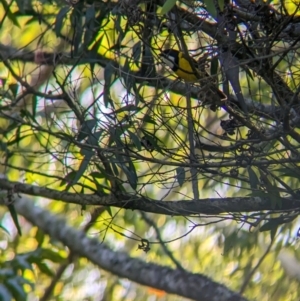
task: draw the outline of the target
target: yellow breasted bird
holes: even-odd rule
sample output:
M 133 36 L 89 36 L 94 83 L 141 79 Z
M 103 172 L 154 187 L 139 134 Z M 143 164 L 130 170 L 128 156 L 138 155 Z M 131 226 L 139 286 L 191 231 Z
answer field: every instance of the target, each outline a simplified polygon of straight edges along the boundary
M 220 90 L 216 87 L 214 82 L 207 72 L 191 57 L 187 57 L 183 52 L 177 50 L 171 49 L 167 49 L 162 51 L 160 55 L 162 59 L 163 63 L 170 67 L 172 71 L 174 71 L 179 78 L 187 82 L 198 82 L 202 86 L 207 88 L 205 93 L 211 94 L 205 97 L 214 98 L 217 96 L 219 100 L 226 100 L 227 98 L 225 94 Z M 203 91 L 201 91 L 203 97 Z

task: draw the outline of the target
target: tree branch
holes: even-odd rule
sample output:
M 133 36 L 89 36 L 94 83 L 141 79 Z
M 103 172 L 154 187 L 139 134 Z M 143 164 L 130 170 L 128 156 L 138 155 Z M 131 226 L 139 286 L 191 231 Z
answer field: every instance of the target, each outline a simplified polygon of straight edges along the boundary
M 200 274 L 195 274 L 177 269 L 177 270 L 151 263 L 147 263 L 139 259 L 133 258 L 122 252 L 115 252 L 104 244 L 96 239 L 88 238 L 83 231 L 76 230 L 66 224 L 64 219 L 56 217 L 47 211 L 35 205 L 33 201 L 19 196 L 14 203 L 17 212 L 23 216 L 34 225 L 38 227 L 52 238 L 61 242 L 70 249 L 73 253 L 86 258 L 103 269 L 123 278 L 127 278 L 130 280 L 140 284 L 149 286 L 188 298 L 195 300 L 208 301 L 247 301 L 245 298 L 223 286 Z M 0 203 L 4 203 L 3 198 Z
M 99 196 L 100 195 L 90 194 L 74 193 L 41 187 L 18 182 L 11 182 L 5 179 L 0 179 L 0 188 L 15 193 L 23 193 L 28 195 L 44 197 L 69 203 L 77 204 L 82 206 L 93 205 L 111 206 L 126 209 L 137 210 L 141 210 L 145 212 L 149 212 L 174 216 L 190 216 L 202 214 L 219 214 L 231 212 L 232 213 L 249 212 L 267 210 L 276 210 L 280 211 L 289 210 L 300 210 L 300 200 L 296 199 L 284 198 L 281 199 L 281 207 L 274 208 L 274 203 L 271 198 L 265 197 L 242 197 L 218 199 L 215 198 L 195 200 L 167 201 L 152 200 L 142 196 L 136 196 L 122 193 Z

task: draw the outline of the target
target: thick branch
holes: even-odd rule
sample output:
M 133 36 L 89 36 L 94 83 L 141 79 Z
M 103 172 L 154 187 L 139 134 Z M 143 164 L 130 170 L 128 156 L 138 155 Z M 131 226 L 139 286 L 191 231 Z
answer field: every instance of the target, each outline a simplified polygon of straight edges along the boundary
M 168 267 L 145 262 L 139 259 L 131 258 L 127 254 L 120 252 L 115 252 L 104 244 L 96 239 L 88 238 L 85 233 L 67 226 L 64 220 L 53 215 L 47 211 L 39 207 L 35 206 L 34 202 L 28 199 L 18 197 L 14 204 L 17 212 L 22 215 L 34 225 L 49 235 L 53 239 L 60 241 L 74 253 L 86 258 L 103 269 L 108 271 L 120 277 L 127 278 L 140 284 L 150 286 L 170 293 L 175 294 L 196 300 L 207 301 L 246 301 L 246 299 L 231 291 L 223 285 L 219 284 L 200 274 L 195 274 L 180 270 L 181 269 L 174 270 Z M 0 203 L 4 203 L 3 198 Z
M 208 199 L 172 201 L 165 201 L 153 200 L 140 196 L 136 196 L 128 194 L 119 194 L 116 196 L 112 194 L 103 196 L 88 194 L 74 193 L 41 187 L 18 182 L 11 182 L 4 179 L 0 179 L 0 188 L 10 192 L 21 193 L 34 196 L 38 196 L 80 205 L 94 205 L 110 206 L 127 209 L 149 212 L 174 216 L 189 216 L 203 214 L 218 214 L 231 212 L 232 213 L 249 212 L 267 210 L 300 210 L 300 200 L 284 198 L 281 201 L 281 207 L 274 208 L 274 203 L 269 197 L 242 197 L 218 199 L 212 198 Z

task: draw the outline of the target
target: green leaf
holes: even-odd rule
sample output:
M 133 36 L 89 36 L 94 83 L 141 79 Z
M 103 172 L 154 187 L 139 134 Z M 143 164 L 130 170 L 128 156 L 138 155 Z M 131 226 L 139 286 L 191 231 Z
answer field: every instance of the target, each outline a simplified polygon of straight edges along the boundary
M 131 139 L 139 151 L 141 150 L 141 144 L 140 140 L 138 136 L 132 132 L 128 130 L 128 133 Z
M 32 117 L 35 122 L 36 111 L 38 103 L 38 100 L 36 96 L 34 96 L 32 102 Z
M 84 45 L 87 46 L 92 42 L 95 37 L 95 35 L 94 33 L 98 31 L 96 30 L 95 29 L 95 14 L 96 14 L 94 5 L 89 5 L 86 10 L 85 20 L 85 24 L 86 28 L 84 35 Z
M 76 171 L 71 171 L 71 172 L 67 174 L 61 182 L 59 186 L 60 187 L 61 187 L 68 184 L 68 183 L 72 182 L 76 175 Z
M 91 172 L 90 175 L 91 176 L 94 178 L 98 178 L 101 179 L 105 178 L 105 175 L 103 173 L 97 172 Z
M 113 217 L 112 210 L 111 212 L 111 207 L 107 206 L 105 209 L 110 216 L 111 217 Z
M 217 57 L 213 57 L 211 61 L 210 72 L 210 73 L 212 76 L 217 75 L 218 71 L 218 59 Z
M 119 164 L 119 165 L 126 175 L 130 185 L 134 191 L 135 189 L 136 191 L 137 185 L 137 176 L 135 172 L 127 167 L 127 166 L 123 164 Z
M 95 19 L 95 9 L 94 5 L 89 5 L 91 6 L 87 6 L 86 10 L 85 19 L 86 24 L 88 24 Z
M 12 204 L 10 204 L 7 206 L 11 215 L 13 221 L 17 229 L 19 235 L 21 236 L 22 234 L 20 226 L 18 220 L 17 214 L 15 208 Z
M 122 45 L 122 43 L 127 33 L 129 24 L 128 22 L 125 23 L 125 27 L 124 29 L 124 24 L 122 21 L 122 17 L 120 14 L 116 14 L 116 18 L 114 23 L 115 25 L 115 30 L 117 34 L 117 40 L 115 44 L 110 48 L 111 50 L 114 49 L 119 51 L 121 49 L 126 47 L 128 46 Z
M 273 171 L 276 171 L 280 173 L 280 177 L 292 177 L 298 179 L 300 178 L 300 173 L 294 168 L 283 167 L 283 168 L 276 169 Z
M 55 275 L 53 271 L 50 270 L 50 269 L 45 263 L 41 262 L 36 262 L 35 264 L 37 265 L 40 271 L 48 276 L 53 277 Z
M 63 25 L 63 21 L 65 17 L 68 13 L 70 9 L 70 7 L 68 6 L 66 6 L 62 8 L 61 9 L 58 13 L 55 22 L 54 32 L 55 32 L 57 36 L 60 36 L 60 33 Z
M 214 4 L 214 1 L 210 0 L 203 0 L 203 1 L 206 6 L 207 11 L 210 13 L 212 17 L 216 19 L 217 17 L 217 12 L 216 8 Z
M 66 190 L 67 190 L 73 185 L 77 183 L 84 173 L 88 167 L 91 160 L 94 155 L 94 146 L 98 148 L 98 141 L 103 131 L 101 129 L 100 131 L 93 133 L 90 134 L 86 142 L 87 147 L 83 146 L 81 148 L 81 154 L 85 156 L 82 160 L 78 170 L 75 175 L 75 176 L 72 181 L 67 184 Z
M 118 176 L 119 175 L 119 171 L 115 163 L 117 162 L 111 162 L 111 166 L 113 170 L 115 176 Z
M 30 262 L 30 256 L 32 256 L 32 253 L 26 253 L 24 254 L 18 254 L 14 259 L 15 266 L 23 271 L 27 269 L 29 270 L 33 270 L 33 268 Z
M 27 12 L 28 10 L 28 4 L 30 3 L 24 3 L 24 1 L 20 0 L 15 0 L 15 2 L 16 2 L 19 9 L 22 14 L 24 14 L 24 9 L 25 5 L 27 8 Z
M 261 178 L 261 182 L 264 186 L 268 194 L 268 198 L 272 201 L 271 202 L 272 209 L 280 209 L 282 206 L 282 200 L 280 194 L 280 192 L 277 186 L 272 184 L 267 173 L 260 169 L 259 170 Z
M 8 86 L 10 91 L 12 92 L 13 96 L 17 97 L 16 96 L 18 92 L 19 86 L 19 85 L 15 83 L 11 83 L 13 84 L 9 84 L 9 86 Z
M 158 123 L 149 115 L 145 115 L 143 119 L 143 123 L 144 122 L 156 125 Z
M 18 19 L 16 17 L 15 13 L 12 12 L 10 8 L 10 6 L 15 2 L 13 1 L 12 0 L 8 6 L 7 2 L 9 1 L 4 0 L 0 0 L 0 2 L 1 4 L 2 2 L 3 10 L 6 14 L 6 15 L 10 21 L 12 21 L 13 24 L 20 28 L 21 28 L 19 22 L 18 24 Z M 4 17 L 0 24 L 0 28 L 2 24 L 3 26 Z
M 86 141 L 86 146 L 81 146 L 81 154 L 88 157 L 93 156 L 95 152 L 94 151 L 94 147 L 98 148 L 98 142 L 103 132 L 103 130 L 100 130 L 94 133 L 90 133 L 88 138 Z
M 269 231 L 273 230 L 276 233 L 278 226 L 280 223 L 278 221 L 274 220 L 270 220 L 260 227 L 259 231 L 262 232 Z
M 276 235 L 278 227 L 275 227 L 271 229 L 270 234 L 271 241 L 273 241 Z
M 122 76 L 124 83 L 124 85 L 129 94 L 129 92 L 130 92 L 135 83 L 135 78 L 132 74 L 130 67 L 130 63 L 129 59 L 126 59 L 125 63 L 122 69 Z
M 39 249 L 40 253 L 40 256 L 41 258 L 50 260 L 51 262 L 58 263 L 64 263 L 66 260 L 66 258 L 62 256 L 62 255 L 57 252 L 54 251 L 50 249 L 41 248 Z
M 250 187 L 253 189 L 257 189 L 259 184 L 259 180 L 256 174 L 250 166 L 248 166 L 247 169 L 249 177 Z
M 72 185 L 76 184 L 83 175 L 86 170 L 88 167 L 91 160 L 93 156 L 93 154 L 91 151 L 87 151 L 83 154 L 85 155 L 81 162 L 81 163 L 78 170 L 75 175 L 74 179 L 67 185 L 66 190 L 68 190 Z
M 177 167 L 176 170 L 177 180 L 180 186 L 182 186 L 184 184 L 185 178 L 185 169 L 182 167 Z
M 42 244 L 43 244 L 45 236 L 44 232 L 39 228 L 38 229 L 36 233 L 35 237 L 38 243 L 39 248 Z
M 126 157 L 122 156 L 123 155 L 116 154 L 116 159 L 115 159 L 117 164 L 123 171 L 127 177 L 129 183 L 131 187 L 135 190 L 136 190 L 137 186 L 137 176 L 136 172 L 135 167 L 131 160 Z
M 218 4 L 221 12 L 225 11 L 224 10 L 224 0 L 218 0 Z
M 105 68 L 104 71 L 104 78 L 105 82 L 103 92 L 104 103 L 106 108 L 110 105 L 114 108 L 114 105 L 112 100 L 110 96 L 110 88 L 115 79 L 115 68 L 113 64 L 112 63 L 108 63 Z
M 88 135 L 89 136 L 96 125 L 97 124 L 97 120 L 95 119 L 90 120 L 84 121 L 82 125 L 81 126 L 79 134 L 77 138 L 77 141 L 81 141 L 85 139 Z
M 140 40 L 139 42 L 137 42 L 133 47 L 133 51 L 132 49 L 133 55 L 133 59 L 135 64 L 138 64 L 140 61 L 142 49 L 142 44 Z
M 73 53 L 76 57 L 79 53 L 79 49 L 82 41 L 83 31 L 83 23 L 82 25 L 83 12 L 78 9 L 74 10 L 73 9 L 72 12 L 70 19 L 71 21 L 71 25 L 74 30 L 74 33 L 72 38 L 73 44 Z
M 169 12 L 176 4 L 176 0 L 167 0 L 163 6 L 161 12 L 163 14 L 165 14 Z
M 23 278 L 19 277 L 15 277 L 8 279 L 6 282 L 7 288 L 8 286 L 13 295 L 16 300 L 27 300 L 26 295 L 26 293 L 23 287 L 22 283 Z
M 236 248 L 236 242 L 237 238 L 236 237 L 236 233 L 231 234 L 233 235 L 225 236 L 225 239 L 223 248 L 223 252 L 226 256 L 228 254 L 230 250 L 234 249 L 235 246 Z
M 9 301 L 13 300 L 13 297 L 7 288 L 2 284 L 0 284 L 0 300 L 3 301 Z
M 137 176 L 136 170 L 134 165 L 132 161 L 130 159 L 128 165 L 129 165 L 128 168 L 130 171 L 131 178 L 130 176 L 129 180 L 130 184 L 133 189 L 136 190 L 137 186 L 138 179 Z

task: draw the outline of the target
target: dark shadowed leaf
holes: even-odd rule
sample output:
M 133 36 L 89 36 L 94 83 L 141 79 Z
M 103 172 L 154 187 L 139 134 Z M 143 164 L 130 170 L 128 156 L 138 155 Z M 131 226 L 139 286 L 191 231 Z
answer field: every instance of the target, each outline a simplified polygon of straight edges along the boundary
M 19 224 L 18 217 L 14 206 L 12 205 L 14 204 L 10 204 L 7 206 L 9 210 L 13 221 L 17 229 L 18 233 L 21 236 L 22 235 L 21 228 Z
M 6 286 L 9 287 L 10 292 L 11 292 L 16 300 L 27 300 L 26 295 L 27 295 L 24 289 L 23 284 L 25 282 L 27 282 L 23 277 L 17 276 L 16 277 L 10 278 L 7 280 L 6 281 Z
M 114 106 L 113 102 L 110 96 L 110 88 L 113 83 L 115 79 L 115 68 L 112 63 L 108 63 L 105 68 L 104 71 L 104 77 L 105 83 L 103 92 L 104 94 L 104 101 L 105 107 L 108 107 L 110 104 L 113 108 Z
M 56 18 L 54 30 L 57 36 L 59 36 L 62 28 L 64 19 L 65 17 L 68 13 L 70 8 L 67 6 L 66 6 L 62 8 L 61 9 L 57 15 Z
M 21 28 L 19 24 L 18 19 L 16 17 L 15 13 L 12 12 L 10 8 L 11 8 L 11 5 L 8 5 L 8 3 L 9 1 L 4 0 L 0 0 L 0 4 L 1 3 L 3 7 L 3 11 L 4 11 L 8 19 L 16 26 L 20 28 Z M 0 21 L 0 28 L 2 24 L 2 21 Z M 12 1 L 11 4 L 13 3 Z M 3 19 L 4 21 L 4 18 Z
M 277 231 L 278 226 L 280 223 L 281 222 L 274 220 L 276 221 L 272 220 L 265 223 L 265 224 L 260 227 L 259 231 L 262 232 L 274 230 Z
M 224 0 L 218 0 L 218 4 L 221 12 L 223 12 L 224 8 Z
M 143 119 L 144 122 L 150 123 L 155 125 L 158 123 L 149 115 L 145 115 Z
M 51 271 L 51 269 L 43 262 L 35 262 L 35 263 L 41 272 L 48 276 L 53 277 L 55 275 L 53 271 Z
M 185 169 L 182 167 L 177 167 L 176 170 L 176 174 L 177 180 L 180 186 L 182 186 L 184 184 L 185 178 Z
M 92 42 L 95 37 L 95 33 L 97 32 L 95 29 L 95 14 L 96 14 L 94 5 L 89 5 L 86 10 L 85 21 L 85 25 L 86 29 L 84 33 L 84 45 L 87 46 Z
M 141 144 L 140 140 L 138 136 L 132 132 L 128 130 L 129 131 L 127 131 L 131 139 L 139 151 L 141 150 Z
M 140 40 L 139 42 L 137 42 L 133 47 L 133 51 L 132 49 L 133 55 L 133 59 L 135 64 L 137 64 L 141 61 L 140 60 L 142 49 L 142 44 Z
M 0 284 L 0 300 L 3 301 L 9 301 L 13 300 L 13 296 L 12 295 L 9 291 L 7 287 L 6 288 L 4 284 Z
M 77 138 L 77 141 L 81 141 L 85 139 L 87 136 L 91 135 L 92 131 L 96 125 L 97 124 L 97 120 L 95 119 L 91 119 L 93 120 L 88 120 L 84 121 L 84 122 L 81 127 L 80 130 L 79 134 Z
M 218 73 L 218 59 L 217 57 L 213 57 L 211 61 L 210 72 L 213 77 L 215 74 L 215 77 Z
M 50 249 L 41 248 L 40 250 L 39 248 L 40 253 L 40 257 L 43 259 L 47 259 L 53 262 L 58 263 L 64 263 L 66 260 L 66 258 L 61 255 L 61 254 Z
M 257 189 L 259 184 L 259 180 L 256 174 L 250 166 L 248 166 L 247 169 L 249 177 L 250 187 L 253 189 Z
M 176 0 L 167 0 L 164 4 L 162 8 L 161 13 L 164 14 L 168 13 L 176 4 Z

